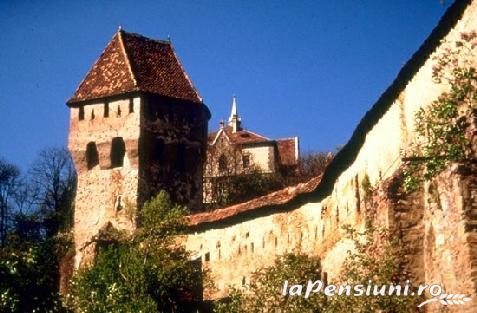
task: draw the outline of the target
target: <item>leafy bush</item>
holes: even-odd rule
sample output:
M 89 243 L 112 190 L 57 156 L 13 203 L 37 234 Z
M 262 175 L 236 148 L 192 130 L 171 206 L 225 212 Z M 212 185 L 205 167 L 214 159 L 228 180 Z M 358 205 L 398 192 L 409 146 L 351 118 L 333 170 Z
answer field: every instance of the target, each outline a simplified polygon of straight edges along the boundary
M 346 295 L 327 297 L 323 294 L 323 289 L 318 293 L 313 293 L 306 299 L 303 294 L 299 296 L 281 295 L 285 280 L 289 280 L 289 286 L 298 284 L 306 287 L 308 280 L 317 281 L 320 277 L 320 265 L 318 258 L 301 255 L 288 254 L 277 258 L 273 266 L 261 269 L 254 273 L 251 278 L 250 284 L 243 289 L 232 289 L 229 297 L 217 302 L 215 308 L 215 313 L 268 312 L 310 312 L 337 313 L 346 312 L 357 313 L 380 312 L 384 313 L 403 312 L 416 312 L 417 297 L 411 296 L 346 296 Z M 345 227 L 347 238 L 352 240 L 356 251 L 350 252 L 341 267 L 341 273 L 332 283 L 336 285 L 355 285 L 359 284 L 367 286 L 370 281 L 374 285 L 404 284 L 406 277 L 402 274 L 401 265 L 399 261 L 402 257 L 399 241 L 395 240 L 386 230 L 377 229 L 368 224 L 366 230 L 361 233 L 349 227 Z
M 443 93 L 427 107 L 420 108 L 415 117 L 416 131 L 420 139 L 419 143 L 410 150 L 411 156 L 404 171 L 403 188 L 405 192 L 412 192 L 418 189 L 420 181 L 432 179 L 448 166 L 450 162 L 462 162 L 472 154 L 472 148 L 466 135 L 469 125 L 469 117 L 477 106 L 477 72 L 474 61 L 476 56 L 474 49 L 477 45 L 477 32 L 461 33 L 461 38 L 454 43 L 444 42 L 444 51 L 434 57 L 436 64 L 433 68 L 433 78 L 436 83 L 446 83 L 449 87 L 449 91 Z
M 82 268 L 75 277 L 72 283 L 72 290 L 67 300 L 70 307 L 76 312 L 181 312 L 190 310 L 194 303 L 194 297 L 196 293 L 201 295 L 200 285 L 201 273 L 199 268 L 189 261 L 189 254 L 181 247 L 176 245 L 172 236 L 179 234 L 184 227 L 183 217 L 187 211 L 182 207 L 172 204 L 169 195 L 162 190 L 158 195 L 143 206 L 139 213 L 139 228 L 130 237 L 122 232 L 117 234 L 114 241 L 98 246 L 98 253 L 92 266 L 88 268 Z

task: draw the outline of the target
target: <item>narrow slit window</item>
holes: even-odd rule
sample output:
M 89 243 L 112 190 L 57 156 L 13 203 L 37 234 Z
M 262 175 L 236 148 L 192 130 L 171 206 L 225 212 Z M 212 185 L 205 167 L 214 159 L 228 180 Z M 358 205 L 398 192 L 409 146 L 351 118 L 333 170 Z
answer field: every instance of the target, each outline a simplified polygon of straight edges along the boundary
M 107 102 L 105 102 L 104 111 L 104 117 L 109 117 L 109 103 Z
M 84 120 L 85 116 L 84 111 L 84 106 L 80 106 L 79 109 L 79 120 Z
M 133 113 L 134 111 L 134 103 L 133 98 L 130 98 L 129 101 L 129 113 Z

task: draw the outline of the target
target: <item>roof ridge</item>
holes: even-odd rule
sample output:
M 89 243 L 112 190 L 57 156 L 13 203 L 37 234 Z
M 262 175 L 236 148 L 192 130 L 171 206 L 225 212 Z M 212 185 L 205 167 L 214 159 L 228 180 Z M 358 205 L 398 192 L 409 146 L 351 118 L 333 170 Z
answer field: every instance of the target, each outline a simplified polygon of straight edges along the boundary
M 197 89 L 192 82 L 192 81 L 189 76 L 185 70 L 184 65 L 183 67 L 182 63 L 175 52 L 174 45 L 173 47 L 172 41 L 169 41 L 168 44 L 170 47 L 172 52 L 182 71 L 186 79 L 189 83 L 191 87 L 197 96 L 200 101 L 203 102 L 203 98 L 200 94 Z
M 121 49 L 124 54 L 125 60 L 126 58 L 126 63 L 130 74 L 133 81 L 133 83 L 136 88 L 138 87 L 137 80 L 135 77 L 131 64 L 127 50 L 122 37 L 122 32 L 124 32 L 123 30 L 119 30 L 118 33 L 119 36 L 118 36 Z
M 137 38 L 143 39 L 160 43 L 165 45 L 169 45 L 170 43 L 170 41 L 166 40 L 158 39 L 147 37 L 141 34 L 134 32 L 130 32 L 126 31 L 123 29 L 119 30 L 126 34 L 132 36 L 139 37 Z
M 270 138 L 256 133 L 247 129 L 243 128 L 242 131 L 245 131 L 253 134 L 259 137 L 261 137 L 269 141 L 274 141 L 274 140 Z

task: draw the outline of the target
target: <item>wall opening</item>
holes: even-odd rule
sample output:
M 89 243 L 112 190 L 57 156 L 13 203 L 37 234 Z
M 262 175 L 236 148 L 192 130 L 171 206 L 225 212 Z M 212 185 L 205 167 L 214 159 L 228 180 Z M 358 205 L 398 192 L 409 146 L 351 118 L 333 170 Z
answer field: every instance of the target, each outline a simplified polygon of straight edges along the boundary
M 210 252 L 206 252 L 208 253 L 205 253 L 204 257 L 204 261 L 208 262 L 209 260 L 210 262 Z
M 119 195 L 116 197 L 115 206 L 116 211 L 120 211 L 123 207 L 121 195 Z
M 126 151 L 125 147 L 125 143 L 122 137 L 114 137 L 112 141 L 111 154 L 111 167 L 113 168 L 118 167 L 122 167 L 124 162 L 125 151 Z
M 86 158 L 87 166 L 88 170 L 92 169 L 95 166 L 99 164 L 99 157 L 97 147 L 95 143 L 96 142 L 90 142 L 87 144 L 86 151 Z
M 134 111 L 134 105 L 133 98 L 130 98 L 129 101 L 129 113 L 133 113 Z
M 109 102 L 105 102 L 104 109 L 104 117 L 109 117 Z
M 117 110 L 117 117 L 120 117 L 121 115 L 121 110 L 120 105 L 118 105 Z
M 91 112 L 91 120 L 94 120 L 95 118 L 94 108 Z
M 85 118 L 84 113 L 85 115 L 84 110 L 84 106 L 80 106 L 79 109 L 79 120 L 84 120 L 84 116 Z

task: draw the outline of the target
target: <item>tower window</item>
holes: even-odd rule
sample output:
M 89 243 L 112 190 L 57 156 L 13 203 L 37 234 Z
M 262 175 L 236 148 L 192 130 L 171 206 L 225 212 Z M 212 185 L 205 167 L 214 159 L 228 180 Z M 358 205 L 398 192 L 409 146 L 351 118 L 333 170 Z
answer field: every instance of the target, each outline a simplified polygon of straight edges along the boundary
M 109 117 L 109 102 L 105 102 L 104 111 L 104 117 Z
M 111 154 L 111 167 L 113 168 L 118 167 L 122 167 L 124 162 L 125 150 L 126 152 L 124 141 L 122 137 L 114 137 L 112 141 Z
M 95 118 L 94 108 L 91 112 L 91 120 L 94 120 Z
M 133 113 L 134 111 L 134 105 L 133 98 L 130 98 L 129 101 L 129 113 Z
M 79 120 L 84 120 L 84 106 L 80 106 L 79 109 Z
M 118 104 L 117 111 L 117 117 L 120 117 L 121 115 L 121 109 L 119 105 Z
M 91 169 L 99 163 L 99 158 L 97 148 L 95 142 L 90 142 L 87 144 L 86 151 L 86 155 L 87 167 L 89 171 Z

